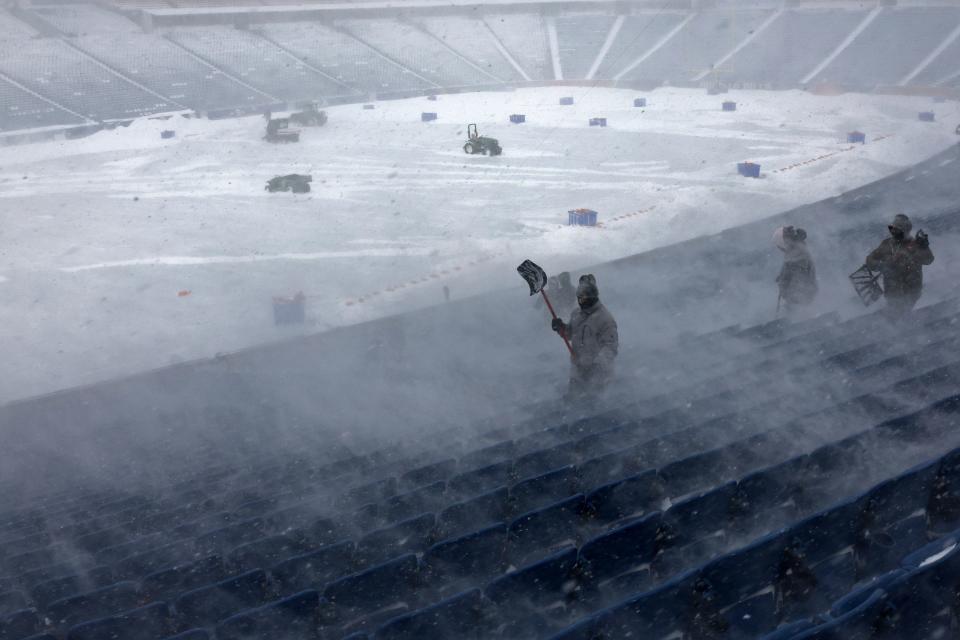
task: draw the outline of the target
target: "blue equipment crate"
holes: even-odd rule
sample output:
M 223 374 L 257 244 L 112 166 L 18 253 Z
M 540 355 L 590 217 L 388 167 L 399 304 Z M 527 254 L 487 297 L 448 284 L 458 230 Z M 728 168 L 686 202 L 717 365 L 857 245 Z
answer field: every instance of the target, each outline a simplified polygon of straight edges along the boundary
M 607 122 L 606 118 L 602 118 L 596 117 L 598 118 L 590 118 L 589 122 L 589 126 L 594 126 L 605 127 L 607 126 Z
M 303 324 L 305 320 L 305 297 L 301 292 L 292 297 L 273 297 L 273 308 L 275 325 L 288 324 Z
M 422 112 L 421 117 L 422 122 L 428 122 L 437 120 L 437 113 L 433 112 Z
M 848 133 L 847 138 L 847 143 L 858 143 L 865 144 L 866 137 L 864 132 L 854 131 Z
M 920 121 L 929 122 L 935 122 L 935 116 L 934 112 L 921 112 L 917 115 Z
M 598 215 L 596 211 L 580 208 L 582 209 L 568 210 L 568 226 L 596 226 Z
M 175 131 L 171 130 L 165 130 L 161 132 L 161 138 L 164 139 L 170 139 L 175 137 Z
M 755 178 L 760 178 L 760 165 L 752 162 L 744 162 L 742 163 L 738 163 L 737 168 L 738 172 L 741 176 Z
M 573 105 L 574 103 L 574 98 L 572 97 L 561 97 L 559 100 L 559 104 L 562 105 L 566 106 Z
M 525 122 L 525 114 L 513 114 L 509 116 L 509 122 L 518 124 Z
M 362 108 L 365 110 L 371 110 L 375 109 L 375 105 L 373 104 L 364 104 Z
M 633 106 L 636 107 L 646 107 L 647 103 L 645 98 L 635 98 L 633 102 Z
M 732 101 L 726 101 L 722 103 L 722 107 L 723 111 L 732 112 L 737 110 L 737 103 Z

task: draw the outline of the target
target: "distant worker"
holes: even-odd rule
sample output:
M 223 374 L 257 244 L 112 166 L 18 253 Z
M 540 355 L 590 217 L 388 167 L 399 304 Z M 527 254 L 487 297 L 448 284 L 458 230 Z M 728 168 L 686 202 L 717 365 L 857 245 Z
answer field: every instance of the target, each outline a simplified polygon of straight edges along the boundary
M 565 317 L 574 309 L 577 302 L 576 290 L 572 284 L 569 272 L 563 272 L 556 276 L 549 277 L 545 290 L 557 315 L 561 317 Z M 537 299 L 536 308 L 542 308 L 546 307 L 543 297 Z
M 922 267 L 931 264 L 934 260 L 934 256 L 930 249 L 928 236 L 921 230 L 914 237 L 910 235 L 912 224 L 909 218 L 903 214 L 897 214 L 888 228 L 891 237 L 884 239 L 879 246 L 867 256 L 865 263 L 870 270 L 879 272 L 882 276 L 884 295 L 888 308 L 893 315 L 900 315 L 911 311 L 921 296 L 923 285 Z
M 815 267 L 805 241 L 808 233 L 803 229 L 785 226 L 777 229 L 774 235 L 774 242 L 783 253 L 784 262 L 777 278 L 780 300 L 784 303 L 788 312 L 802 306 L 810 304 L 816 296 L 818 289 Z
M 599 300 L 599 291 L 594 275 L 588 274 L 580 277 L 579 284 L 576 292 L 579 308 L 573 311 L 569 323 L 565 323 L 559 318 L 553 318 L 551 328 L 566 338 L 572 346 L 571 371 L 567 398 L 570 402 L 592 404 L 601 396 L 614 375 L 614 361 L 617 355 L 619 344 L 617 323 L 611 314 Z

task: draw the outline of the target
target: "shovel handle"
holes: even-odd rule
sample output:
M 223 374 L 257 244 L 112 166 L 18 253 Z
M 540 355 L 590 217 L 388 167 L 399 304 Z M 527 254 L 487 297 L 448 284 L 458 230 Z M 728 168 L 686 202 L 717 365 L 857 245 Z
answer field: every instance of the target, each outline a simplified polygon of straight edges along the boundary
M 540 292 L 541 293 L 546 304 L 553 318 L 558 318 L 558 317 L 553 308 L 544 290 L 542 288 Z M 571 356 L 573 356 L 573 351 L 568 339 L 565 334 L 561 333 L 560 334 Z

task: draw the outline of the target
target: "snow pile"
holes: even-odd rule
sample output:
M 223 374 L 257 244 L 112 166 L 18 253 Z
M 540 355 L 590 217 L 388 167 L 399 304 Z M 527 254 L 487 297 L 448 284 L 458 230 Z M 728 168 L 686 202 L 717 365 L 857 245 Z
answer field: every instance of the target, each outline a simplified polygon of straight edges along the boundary
M 167 119 L 146 119 L 83 139 L 0 148 L 0 224 L 7 242 L 0 264 L 5 302 L 0 313 L 6 344 L 1 401 L 372 318 L 443 301 L 445 285 L 454 299 L 491 290 L 518 287 L 514 266 L 529 256 L 553 273 L 618 258 L 730 227 L 836 194 L 896 172 L 956 143 L 957 104 L 937 104 L 937 123 L 917 122 L 917 112 L 932 107 L 928 98 L 863 95 L 815 96 L 799 92 L 735 92 L 717 97 L 695 90 L 663 89 L 648 93 L 589 87 L 552 87 L 517 91 L 451 95 L 378 103 L 373 111 L 356 104 L 328 108 L 328 126 L 303 129 L 300 144 L 266 144 L 261 116 L 211 122 L 175 115 Z M 276 328 L 272 322 L 271 297 L 299 291 L 309 294 L 306 326 Z M 470 122 L 504 146 L 503 157 L 467 156 L 460 151 Z M 289 172 L 313 175 L 311 194 L 267 193 L 266 180 Z M 566 227 L 567 210 L 581 206 L 600 211 L 601 228 Z M 761 180 L 738 177 L 735 164 L 748 160 L 762 164 Z M 867 145 L 847 145 L 846 133 L 856 129 L 867 133 Z M 607 117 L 608 128 L 588 127 L 590 117 Z M 437 111 L 438 122 L 420 123 L 422 111 Z M 736 100 L 737 112 L 721 112 L 721 101 Z M 526 124 L 509 124 L 512 113 L 525 113 Z M 574 106 L 559 106 L 561 95 L 574 95 Z M 647 97 L 647 108 L 632 107 L 637 96 Z M 173 140 L 159 137 L 167 128 L 177 131 Z

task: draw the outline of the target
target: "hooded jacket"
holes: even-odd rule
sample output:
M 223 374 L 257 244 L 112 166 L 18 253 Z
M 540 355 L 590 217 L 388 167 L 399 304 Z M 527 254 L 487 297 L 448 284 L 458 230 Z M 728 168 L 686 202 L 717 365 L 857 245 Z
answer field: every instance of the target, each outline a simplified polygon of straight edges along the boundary
M 789 304 L 807 304 L 812 301 L 818 290 L 815 267 L 809 252 L 805 244 L 801 242 L 790 242 L 784 250 L 784 262 L 777 280 L 781 297 Z
M 921 245 L 912 235 L 906 234 L 900 239 L 892 237 L 884 239 L 881 243 L 866 259 L 866 266 L 873 271 L 879 271 L 883 277 L 884 293 L 886 297 L 920 298 L 923 284 L 922 266 L 932 264 L 934 257 L 928 245 Z
M 582 377 L 597 377 L 601 381 L 607 382 L 613 376 L 615 359 L 619 349 L 618 329 L 616 321 L 603 304 L 598 301 L 585 309 L 577 308 L 572 312 L 569 324 L 563 325 L 563 332 L 570 342 L 573 352 L 572 361 L 578 375 Z

